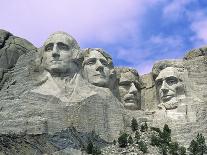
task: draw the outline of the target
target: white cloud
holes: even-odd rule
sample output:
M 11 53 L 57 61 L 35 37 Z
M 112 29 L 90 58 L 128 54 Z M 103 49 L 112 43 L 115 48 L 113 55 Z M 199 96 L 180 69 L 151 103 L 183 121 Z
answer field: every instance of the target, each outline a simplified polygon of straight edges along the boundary
M 186 6 L 194 0 L 173 0 L 171 1 L 167 1 L 170 3 L 166 3 L 165 7 L 163 9 L 163 16 L 169 20 L 176 20 L 181 17 L 182 17 L 183 14 L 186 10 Z
M 202 11 L 195 11 L 197 12 L 193 12 L 189 13 L 189 19 L 191 20 L 191 24 L 190 27 L 193 32 L 194 32 L 194 36 L 191 38 L 195 45 L 196 46 L 198 46 L 202 44 L 207 44 L 207 15 Z
M 5 6 L 9 6 L 9 12 L 7 7 L 2 7 L 0 11 L 1 16 L 1 20 L 0 27 L 8 30 L 19 36 L 23 37 L 31 41 L 36 45 L 40 46 L 47 37 L 52 33 L 59 30 L 65 31 L 69 33 L 75 37 L 81 44 L 85 44 L 88 42 L 97 41 L 110 44 L 118 41 L 122 39 L 133 37 L 134 34 L 138 35 L 138 26 L 141 21 L 142 14 L 148 3 L 142 0 L 103 0 L 105 1 L 97 0 L 89 0 L 85 1 L 81 0 L 37 0 L 33 1 L 29 0 L 8 0 L 7 5 L 5 1 Z

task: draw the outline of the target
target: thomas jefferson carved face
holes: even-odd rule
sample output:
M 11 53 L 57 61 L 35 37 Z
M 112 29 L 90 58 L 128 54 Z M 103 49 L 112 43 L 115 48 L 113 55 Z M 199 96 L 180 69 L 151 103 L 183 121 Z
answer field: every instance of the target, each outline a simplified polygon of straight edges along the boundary
M 118 87 L 120 96 L 122 103 L 124 103 L 125 108 L 130 110 L 134 110 L 141 109 L 141 94 L 140 90 L 138 74 L 136 75 L 129 70 L 127 71 L 122 71 L 120 70 L 118 74 L 120 75 L 119 80 Z
M 177 107 L 177 105 L 173 105 L 173 103 L 177 102 L 177 98 L 182 95 L 184 95 L 184 86 L 182 81 L 180 78 L 179 73 L 177 69 L 172 67 L 167 67 L 161 71 L 156 79 L 156 84 L 157 90 L 158 88 L 160 102 L 168 109 L 172 109 Z
M 74 38 L 65 33 L 57 32 L 50 36 L 46 41 L 44 45 L 44 50 L 43 57 L 45 60 L 45 69 L 49 71 L 51 73 L 69 73 L 74 72 L 78 68 L 75 62 L 74 61 L 76 58 L 78 54 L 78 50 L 79 48 L 77 43 Z
M 98 50 L 94 49 L 90 49 L 86 55 L 84 56 L 83 67 L 83 77 L 90 83 L 97 86 L 102 87 L 108 87 L 109 83 L 110 71 L 110 65 L 108 61 L 108 58 L 102 53 Z

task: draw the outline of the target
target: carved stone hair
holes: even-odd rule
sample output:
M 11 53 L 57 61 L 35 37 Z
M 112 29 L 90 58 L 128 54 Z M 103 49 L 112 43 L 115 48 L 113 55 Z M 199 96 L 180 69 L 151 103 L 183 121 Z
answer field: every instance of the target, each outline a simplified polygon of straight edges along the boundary
M 121 73 L 125 73 L 130 72 L 139 78 L 139 75 L 136 69 L 125 67 L 115 67 L 116 75 L 117 73 L 117 78 L 120 78 L 121 74 Z
M 85 48 L 87 49 L 83 49 L 83 51 L 80 55 L 80 59 L 82 59 L 82 62 L 83 62 L 84 58 L 89 56 L 90 52 L 93 51 L 97 51 L 105 57 L 108 63 L 109 67 L 109 68 L 113 68 L 114 67 L 113 64 L 112 59 L 110 55 L 106 53 L 107 52 L 100 48 Z M 82 63 L 83 67 L 85 65 Z

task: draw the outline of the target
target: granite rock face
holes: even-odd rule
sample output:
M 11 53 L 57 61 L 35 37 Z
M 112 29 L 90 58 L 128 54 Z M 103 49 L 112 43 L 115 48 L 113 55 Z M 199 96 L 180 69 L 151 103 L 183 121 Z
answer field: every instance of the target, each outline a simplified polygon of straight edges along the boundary
M 140 124 L 147 121 L 150 126 L 161 127 L 165 124 L 168 124 L 172 130 L 173 139 L 187 146 L 192 139 L 198 133 L 202 133 L 207 139 L 207 112 L 207 67 L 206 48 L 204 47 L 190 51 L 183 59 L 171 60 L 163 60 L 156 63 L 153 67 L 152 71 L 148 74 L 140 76 L 136 70 L 124 67 L 114 67 L 111 56 L 101 48 L 93 48 L 81 49 L 75 39 L 71 36 L 64 32 L 57 32 L 49 36 L 42 47 L 36 48 L 29 42 L 13 35 L 6 31 L 0 30 L 0 77 L 1 81 L 0 94 L 0 134 L 8 144 L 9 148 L 0 143 L 2 153 L 13 154 L 17 151 L 22 152 L 19 154 L 34 154 L 35 151 L 39 154 L 82 154 L 80 150 L 85 148 L 91 137 L 95 137 L 94 142 L 103 147 L 119 137 L 120 132 L 131 132 L 131 122 L 132 118 L 136 118 Z M 16 143 L 21 142 L 21 145 Z

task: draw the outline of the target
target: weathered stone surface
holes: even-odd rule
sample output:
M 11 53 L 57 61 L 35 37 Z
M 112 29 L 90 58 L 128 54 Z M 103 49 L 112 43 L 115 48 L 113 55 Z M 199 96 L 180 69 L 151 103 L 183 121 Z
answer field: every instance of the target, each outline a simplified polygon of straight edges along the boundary
M 151 126 L 161 127 L 165 124 L 168 124 L 172 130 L 172 138 L 187 146 L 192 139 L 198 133 L 202 133 L 207 139 L 207 112 L 207 67 L 206 48 L 196 49 L 182 60 L 163 60 L 158 62 L 154 65 L 151 73 L 139 77 L 137 71 L 128 68 L 114 69 L 113 63 L 111 58 L 103 49 L 97 48 L 89 48 L 81 50 L 76 40 L 71 36 L 63 32 L 58 32 L 51 35 L 45 42 L 43 47 L 37 49 L 26 40 L 14 36 L 10 33 L 5 31 L 0 31 L 0 72 L 1 83 L 0 92 L 0 134 L 7 143 L 10 148 L 6 148 L 4 144 L 0 142 L 2 153 L 6 153 L 15 154 L 17 150 L 22 154 L 81 154 L 80 148 L 87 146 L 88 140 L 93 136 L 91 133 L 101 136 L 97 143 L 104 147 L 106 141 L 110 142 L 117 138 L 120 132 L 126 132 L 131 133 L 131 122 L 132 118 L 136 118 L 139 125 L 146 121 Z M 163 96 L 173 95 L 176 102 L 171 98 L 168 100 L 163 99 Z M 126 98 L 137 102 L 130 102 L 130 107 L 124 99 Z M 126 84 L 120 87 L 121 82 Z M 174 104 L 168 104 L 169 101 Z M 161 82 L 160 88 L 158 83 Z M 164 93 L 164 85 L 166 93 Z M 167 94 L 171 91 L 172 94 Z
M 17 61 L 20 56 L 27 53 L 32 50 L 33 50 L 37 49 L 28 41 L 22 38 L 20 38 L 11 34 L 10 32 L 3 30 L 0 29 L 0 91 L 3 86 L 3 85 L 8 78 L 8 74 L 7 76 L 4 76 L 4 73 L 6 73 L 14 67 Z
M 207 54 L 207 46 L 206 46 L 199 48 L 191 50 L 192 51 L 187 52 L 187 53 L 184 58 L 184 60 L 194 59 L 195 58 L 201 56 L 206 56 Z
M 155 82 L 154 82 L 153 78 L 152 73 L 148 73 L 150 74 L 146 74 L 141 76 L 141 80 L 143 81 L 144 85 L 144 86 L 141 91 L 142 101 L 142 106 L 143 108 L 141 109 L 144 109 L 148 111 L 149 110 L 155 109 L 157 108 L 158 100 L 156 94 Z

